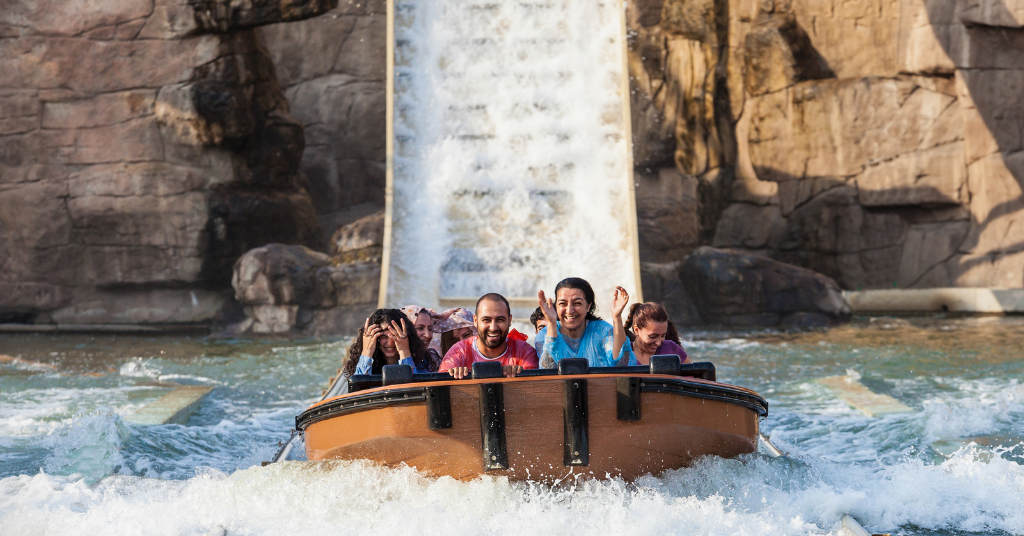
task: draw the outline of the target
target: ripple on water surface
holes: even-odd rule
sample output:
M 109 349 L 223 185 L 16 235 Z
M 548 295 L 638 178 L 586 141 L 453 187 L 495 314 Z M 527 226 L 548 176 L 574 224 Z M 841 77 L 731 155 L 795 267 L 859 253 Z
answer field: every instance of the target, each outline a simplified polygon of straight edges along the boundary
M 753 388 L 769 399 L 772 413 L 762 426 L 782 448 L 800 454 L 777 459 L 752 455 L 733 460 L 706 458 L 693 467 L 635 481 L 569 482 L 554 488 L 484 478 L 471 482 L 424 478 L 408 468 L 384 469 L 361 462 L 313 463 L 298 461 L 261 468 L 293 424 L 294 415 L 308 405 L 340 363 L 347 342 L 221 342 L 189 339 L 115 337 L 0 337 L 2 352 L 22 360 L 0 364 L 0 534 L 206 534 L 220 526 L 230 534 L 436 533 L 441 530 L 457 533 L 530 533 L 837 534 L 840 515 L 850 512 L 870 528 L 902 534 L 1024 534 L 1024 409 L 1023 322 L 1015 319 L 867 320 L 825 332 L 788 333 L 767 331 L 690 334 L 686 346 L 695 360 L 715 361 L 721 380 Z M 188 425 L 138 426 L 123 420 L 130 412 L 169 391 L 168 381 L 199 382 L 217 386 Z M 896 398 L 911 410 L 874 419 L 857 411 L 815 379 L 852 373 L 870 390 Z

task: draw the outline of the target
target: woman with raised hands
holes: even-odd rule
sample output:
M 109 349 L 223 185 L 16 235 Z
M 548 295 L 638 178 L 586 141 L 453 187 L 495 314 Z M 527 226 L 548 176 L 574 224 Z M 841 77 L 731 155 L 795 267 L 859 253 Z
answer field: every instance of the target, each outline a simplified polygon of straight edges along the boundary
M 538 292 L 538 303 L 548 325 L 536 334 L 536 349 L 542 368 L 553 368 L 563 358 L 587 358 L 591 367 L 623 366 L 628 363 L 629 353 L 623 351 L 627 338 L 621 316 L 630 297 L 624 288 L 616 287 L 612 299 L 612 323 L 606 322 L 593 314 L 596 309 L 595 294 L 590 284 L 582 278 L 570 277 L 559 282 L 555 289 L 555 298 L 547 298 L 542 290 Z

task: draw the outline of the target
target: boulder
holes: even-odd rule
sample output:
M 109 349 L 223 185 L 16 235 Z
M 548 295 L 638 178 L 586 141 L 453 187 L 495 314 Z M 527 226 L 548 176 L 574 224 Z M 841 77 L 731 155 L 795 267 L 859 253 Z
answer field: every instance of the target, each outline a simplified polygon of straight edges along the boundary
M 707 247 L 701 247 L 688 257 L 681 267 L 682 279 L 704 321 L 715 324 L 734 325 L 826 325 L 848 319 L 850 310 L 838 285 L 830 278 L 807 269 L 787 264 L 764 257 Z
M 664 262 L 680 259 L 699 245 L 700 224 L 698 220 L 697 193 L 697 178 L 690 176 L 684 176 L 673 168 L 660 169 L 656 175 L 636 174 L 636 200 L 639 242 L 642 262 Z
M 340 257 L 333 258 L 305 247 L 279 244 L 271 244 L 246 252 L 235 264 L 232 281 L 236 298 L 243 307 L 246 319 L 225 329 L 223 335 L 238 336 L 250 335 L 331 336 L 352 335 L 376 307 L 381 271 L 380 258 L 369 261 L 341 262 Z
M 329 245 L 329 251 L 332 256 L 340 257 L 344 262 L 359 260 L 378 259 L 378 263 L 382 253 L 384 234 L 384 211 L 380 211 L 338 228 L 331 238 Z
M 785 222 L 777 205 L 753 205 L 745 203 L 733 203 L 723 212 L 714 236 L 713 246 L 717 248 L 740 248 L 754 250 L 767 250 L 775 248 L 781 240 L 785 227 Z
M 682 261 L 666 263 L 653 263 L 645 262 L 641 263 L 641 281 L 645 301 L 660 303 L 665 309 L 673 323 L 678 326 L 691 325 L 699 325 L 703 323 L 700 313 L 696 305 L 690 297 L 689 293 L 681 278 Z
M 264 305 L 281 306 L 304 306 L 310 308 L 326 308 L 335 305 L 334 295 L 335 288 L 329 272 L 320 269 L 332 265 L 332 259 L 328 256 L 305 247 L 279 244 L 270 244 L 247 252 L 236 261 L 232 278 L 236 299 L 245 306 L 260 306 Z

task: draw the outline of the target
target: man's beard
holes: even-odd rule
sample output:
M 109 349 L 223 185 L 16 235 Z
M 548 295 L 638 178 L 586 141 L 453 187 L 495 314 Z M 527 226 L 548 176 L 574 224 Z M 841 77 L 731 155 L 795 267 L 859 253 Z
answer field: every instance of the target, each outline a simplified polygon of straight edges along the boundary
M 482 343 L 488 348 L 492 349 L 496 349 L 506 342 L 508 333 L 507 331 L 501 332 L 499 330 L 500 336 L 498 341 L 492 345 L 490 341 L 487 336 L 488 333 L 492 333 L 498 330 L 490 330 L 482 334 L 481 339 Z

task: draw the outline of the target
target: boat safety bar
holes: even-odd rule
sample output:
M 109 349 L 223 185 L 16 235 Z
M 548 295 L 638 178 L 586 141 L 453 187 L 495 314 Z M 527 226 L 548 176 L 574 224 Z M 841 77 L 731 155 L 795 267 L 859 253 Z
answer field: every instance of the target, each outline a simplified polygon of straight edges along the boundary
M 707 361 L 680 365 L 678 355 L 657 355 L 651 357 L 650 366 L 599 367 L 589 367 L 586 359 L 567 359 L 560 361 L 558 369 L 525 369 L 515 376 L 520 377 L 531 377 L 554 376 L 561 374 L 612 374 L 623 375 L 652 374 L 691 377 L 712 381 L 717 381 L 715 365 Z M 452 381 L 453 377 L 447 373 L 435 373 L 413 374 L 410 365 L 389 365 L 382 368 L 382 374 L 370 375 L 354 375 L 349 378 L 349 393 L 378 387 L 409 383 Z M 476 363 L 474 362 L 473 373 L 464 379 L 478 379 Z M 561 372 L 564 363 L 571 366 L 565 369 L 574 372 Z M 497 377 L 501 377 L 499 366 Z

